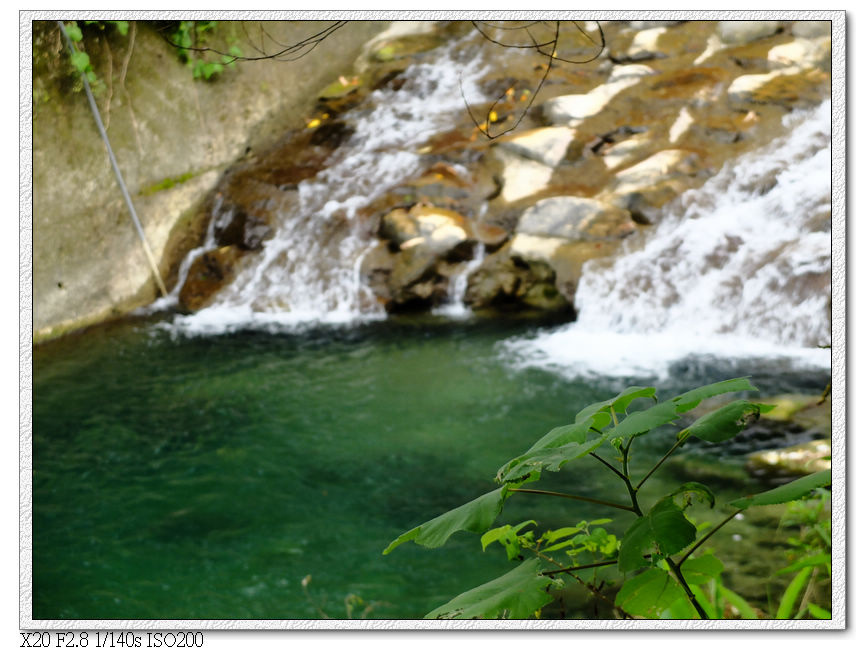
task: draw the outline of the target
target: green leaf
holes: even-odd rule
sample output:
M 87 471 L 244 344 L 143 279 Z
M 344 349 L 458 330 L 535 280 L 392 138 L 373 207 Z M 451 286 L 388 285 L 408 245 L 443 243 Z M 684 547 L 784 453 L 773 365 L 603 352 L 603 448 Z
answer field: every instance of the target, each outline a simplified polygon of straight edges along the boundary
M 608 433 L 608 437 L 619 438 L 628 438 L 642 434 L 662 425 L 670 423 L 679 418 L 676 404 L 671 401 L 666 401 L 654 405 L 647 409 L 630 414 Z
M 521 547 L 517 536 L 520 530 L 529 525 L 538 525 L 534 520 L 528 520 L 516 526 L 506 525 L 490 530 L 482 535 L 481 539 L 482 549 L 484 551 L 489 544 L 498 541 L 505 547 L 509 560 L 513 560 L 519 556 Z
M 76 22 L 71 22 L 65 24 L 66 33 L 73 42 L 79 42 L 83 39 L 83 35 L 81 30 Z
M 461 594 L 446 604 L 428 613 L 425 619 L 462 619 L 495 618 L 524 619 L 534 617 L 534 613 L 554 599 L 547 591 L 553 586 L 562 583 L 540 573 L 541 561 L 535 558 L 526 561 L 508 573 L 492 581 Z
M 780 575 L 793 572 L 805 567 L 809 567 L 826 565 L 831 563 L 831 555 L 826 553 L 817 555 L 805 557 L 782 569 L 777 571 L 775 575 Z
M 730 502 L 731 506 L 741 509 L 756 506 L 779 504 L 793 501 L 808 495 L 816 488 L 825 487 L 831 485 L 831 469 L 826 469 L 756 495 L 750 495 Z
M 692 390 L 673 398 L 672 401 L 676 403 L 679 413 L 683 413 L 697 407 L 704 399 L 731 392 L 750 391 L 754 391 L 759 390 L 750 384 L 747 377 L 742 377 L 723 381 L 715 383 Z
M 615 599 L 615 604 L 633 616 L 642 616 L 648 618 L 656 618 L 678 600 L 686 596 L 681 587 L 669 573 L 657 567 L 652 567 L 624 582 Z
M 722 598 L 731 604 L 738 611 L 741 618 L 749 620 L 755 620 L 759 618 L 755 610 L 739 595 L 727 588 L 721 585 L 719 588 L 719 592 Z
M 70 57 L 72 64 L 79 73 L 85 73 L 90 66 L 90 62 L 88 54 L 80 51 L 77 51 L 72 53 Z
M 775 618 L 781 620 L 790 619 L 798 597 L 808 580 L 812 571 L 812 567 L 806 567 L 801 569 L 788 586 L 782 596 Z
M 816 619 L 822 619 L 824 620 L 831 619 L 831 613 L 827 610 L 817 605 L 812 603 L 807 604 L 808 609 L 812 616 Z
M 667 556 L 677 552 L 695 540 L 696 528 L 684 515 L 681 508 L 675 504 L 671 497 L 665 497 L 656 503 L 649 514 L 636 520 L 628 529 L 622 539 L 619 554 L 618 568 L 621 572 L 626 573 L 646 565 L 648 561 L 642 556 L 648 551 L 653 553 L 657 551 Z
M 701 417 L 679 435 L 684 435 L 688 433 L 704 440 L 715 443 L 722 442 L 731 438 L 758 419 L 761 411 L 760 405 L 743 400 L 737 400 Z
M 724 569 L 723 563 L 711 554 L 707 553 L 697 558 L 690 558 L 682 564 L 681 569 L 683 575 L 688 584 L 701 585 L 715 579 L 719 578 Z
M 408 541 L 413 541 L 420 545 L 432 548 L 441 546 L 455 533 L 459 531 L 466 531 L 476 533 L 481 533 L 487 530 L 502 510 L 504 501 L 507 497 L 505 493 L 506 488 L 501 488 L 492 491 L 472 501 L 439 516 L 401 535 L 391 543 L 382 553 L 387 555 L 396 547 Z
M 128 33 L 128 21 L 112 21 L 121 35 L 126 36 Z
M 686 507 L 691 504 L 689 495 L 694 494 L 699 498 L 709 504 L 709 508 L 713 508 L 715 504 L 715 498 L 713 492 L 706 486 L 698 482 L 687 482 L 680 485 L 675 491 L 667 496 L 672 497 L 682 494 L 686 495 L 681 507 Z
M 496 481 L 508 483 L 521 480 L 530 474 L 535 473 L 539 475 L 542 470 L 557 471 L 566 463 L 588 455 L 607 440 L 606 434 L 583 443 L 571 443 L 558 447 L 539 450 L 514 459 L 499 469 L 496 477 Z

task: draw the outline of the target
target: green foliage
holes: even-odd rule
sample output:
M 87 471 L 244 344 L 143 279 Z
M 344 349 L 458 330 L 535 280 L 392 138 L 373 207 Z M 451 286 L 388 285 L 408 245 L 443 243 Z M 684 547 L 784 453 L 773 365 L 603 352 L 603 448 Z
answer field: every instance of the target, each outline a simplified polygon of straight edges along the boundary
M 220 74 L 227 68 L 233 68 L 237 59 L 243 56 L 243 52 L 235 43 L 231 43 L 226 52 L 220 52 L 211 49 L 208 45 L 218 26 L 218 21 L 179 21 L 169 38 L 177 49 L 179 59 L 192 69 L 193 79 L 210 80 Z
M 715 496 L 706 485 L 686 481 L 645 510 L 638 500 L 641 488 L 657 469 L 692 436 L 718 444 L 735 436 L 772 407 L 739 398 L 700 417 L 687 427 L 672 433 L 669 426 L 706 399 L 730 393 L 756 390 L 745 377 L 701 387 L 661 402 L 652 387 L 630 387 L 610 399 L 588 405 L 577 414 L 573 423 L 552 429 L 525 452 L 504 464 L 495 475 L 500 487 L 399 536 L 384 551 L 385 555 L 409 540 L 427 547 L 439 547 L 461 530 L 479 534 L 483 551 L 497 543 L 504 547 L 508 560 L 521 562 L 519 567 L 492 581 L 464 593 L 428 614 L 426 618 L 523 618 L 539 615 L 539 609 L 552 600 L 551 590 L 562 587 L 568 575 L 600 598 L 603 585 L 618 584 L 614 605 L 621 615 L 644 618 L 719 618 L 731 611 L 743 618 L 757 618 L 758 614 L 744 599 L 723 585 L 724 564 L 702 545 L 738 512 L 750 507 L 791 502 L 790 521 L 806 521 L 809 532 L 818 528 L 822 520 L 810 509 L 793 505 L 831 482 L 830 471 L 820 472 L 759 494 L 742 497 L 726 505 L 734 510 L 719 524 L 697 537 L 709 524 L 697 525 L 686 512 L 697 500 L 714 508 Z M 601 519 L 541 532 L 535 519 L 493 527 L 507 499 L 517 494 L 544 494 L 603 505 L 636 516 L 620 540 L 601 526 L 614 520 Z M 796 574 L 781 598 L 775 617 L 803 616 L 806 612 L 819 619 L 829 614 L 809 598 L 818 571 L 830 571 L 829 529 L 787 542 L 803 551 L 783 572 Z M 596 497 L 521 488 L 526 483 L 540 480 L 544 471 L 558 471 L 566 464 L 577 461 L 601 463 L 621 480 L 630 505 L 624 505 L 621 497 L 607 501 Z M 671 448 L 637 483 L 628 466 L 635 441 L 646 435 L 670 437 Z M 612 449 L 613 463 L 595 452 L 607 445 Z
M 72 42 L 73 51 L 70 52 L 70 62 L 77 73 L 85 76 L 91 85 L 97 86 L 101 84 L 92 66 L 89 55 L 84 50 L 84 33 L 78 21 L 72 21 L 64 24 L 66 32 Z M 82 21 L 87 27 L 104 31 L 111 27 L 125 37 L 128 33 L 129 26 L 127 21 Z

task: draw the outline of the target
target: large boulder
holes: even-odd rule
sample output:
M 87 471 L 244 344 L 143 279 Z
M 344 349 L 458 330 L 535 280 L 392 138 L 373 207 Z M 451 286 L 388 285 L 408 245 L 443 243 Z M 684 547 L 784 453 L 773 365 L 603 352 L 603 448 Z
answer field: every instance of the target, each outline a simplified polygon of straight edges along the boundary
M 568 196 L 559 196 L 541 200 L 526 210 L 519 219 L 516 230 L 518 234 L 574 240 L 592 240 L 614 238 L 620 238 L 632 232 L 634 227 L 627 211 L 604 203 L 596 199 Z

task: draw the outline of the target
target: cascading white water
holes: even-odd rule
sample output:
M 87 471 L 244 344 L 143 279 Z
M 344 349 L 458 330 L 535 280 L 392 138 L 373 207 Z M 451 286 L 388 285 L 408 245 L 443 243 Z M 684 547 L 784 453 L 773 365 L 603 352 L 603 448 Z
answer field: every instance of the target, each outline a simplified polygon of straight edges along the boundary
M 814 111 L 787 116 L 788 136 L 729 164 L 699 189 L 688 191 L 668 208 L 659 226 L 642 242 L 634 242 L 612 264 L 594 261 L 586 265 L 575 299 L 579 321 L 551 333 L 505 342 L 506 353 L 519 365 L 549 367 L 569 375 L 590 373 L 625 376 L 665 376 L 669 362 L 694 354 L 738 358 L 751 356 L 788 358 L 824 368 L 829 366 L 829 351 L 815 346 L 829 344 L 830 233 L 828 229 L 831 206 L 830 107 L 828 101 Z
M 312 322 L 340 322 L 385 315 L 359 277 L 361 259 L 375 244 L 356 221 L 356 213 L 386 191 L 421 171 L 424 159 L 416 150 L 435 134 L 447 128 L 465 109 L 465 102 L 476 103 L 485 100 L 476 84 L 486 70 L 476 51 L 459 41 L 443 48 L 434 61 L 413 64 L 404 74 L 406 81 L 399 90 L 375 90 L 362 105 L 343 116 L 356 129 L 350 139 L 341 145 L 316 177 L 299 183 L 297 208 L 279 217 L 274 238 L 266 242 L 258 260 L 221 291 L 212 305 L 191 316 L 178 317 L 174 325 L 187 332 L 209 333 L 249 326 L 281 326 Z

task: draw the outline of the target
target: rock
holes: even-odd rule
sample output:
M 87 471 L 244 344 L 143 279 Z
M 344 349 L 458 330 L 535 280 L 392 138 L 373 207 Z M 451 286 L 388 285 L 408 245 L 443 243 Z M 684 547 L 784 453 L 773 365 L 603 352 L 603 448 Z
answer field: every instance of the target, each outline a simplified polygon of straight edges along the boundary
M 792 33 L 794 37 L 801 38 L 814 38 L 827 37 L 831 35 L 831 21 L 794 21 L 792 27 Z
M 780 21 L 753 21 L 745 20 L 743 21 L 719 21 L 717 29 L 718 35 L 723 43 L 735 45 L 739 45 L 766 38 L 775 34 L 782 29 Z
M 573 313 L 573 304 L 558 291 L 555 282 L 555 273 L 548 264 L 541 262 L 528 262 L 511 256 L 510 246 L 506 247 L 496 253 L 487 257 L 480 266 L 469 276 L 464 301 L 474 310 L 492 309 L 506 311 L 523 311 L 527 310 L 556 313 Z
M 221 213 L 215 220 L 214 227 L 214 236 L 219 247 L 234 246 L 246 251 L 260 250 L 263 246 L 263 242 L 273 236 L 273 230 L 264 218 L 248 215 L 244 210 L 238 207 L 233 207 Z
M 831 64 L 831 40 L 827 37 L 818 39 L 799 38 L 787 43 L 773 47 L 767 54 L 768 63 L 784 68 L 795 65 L 805 67 L 817 67 L 828 70 Z
M 565 196 L 542 199 L 523 213 L 518 222 L 516 230 L 518 234 L 579 240 L 618 238 L 630 233 L 633 228 L 628 211 L 611 206 L 595 199 Z
M 627 52 L 626 57 L 629 61 L 639 61 L 665 57 L 666 55 L 660 48 L 658 44 L 659 38 L 668 31 L 665 26 L 658 26 L 637 32 L 630 47 Z
M 747 471 L 753 475 L 765 479 L 778 479 L 805 475 L 831 468 L 831 461 L 827 458 L 831 453 L 831 445 L 829 440 L 814 440 L 802 444 L 777 450 L 760 451 L 749 455 L 745 465 Z
M 828 74 L 814 69 L 803 69 L 797 66 L 792 66 L 763 74 L 741 76 L 735 79 L 728 89 L 728 98 L 734 107 L 745 108 L 750 104 L 779 104 L 788 108 L 814 105 L 822 101 L 825 95 L 822 79 L 828 84 Z
M 605 83 L 583 94 L 560 96 L 549 100 L 543 104 L 543 113 L 551 123 L 572 126 L 577 126 L 584 120 L 600 113 L 619 92 L 639 82 L 641 78 L 652 73 L 652 69 L 647 66 L 639 64 L 615 66 L 613 72 Z
M 557 166 L 564 157 L 575 133 L 573 129 L 566 127 L 545 127 L 522 132 L 517 135 L 501 141 L 499 146 L 518 155 L 551 167 Z
M 361 272 L 379 300 L 392 312 L 425 309 L 436 306 L 446 299 L 449 286 L 449 278 L 455 271 L 455 266 L 472 257 L 472 241 L 469 237 L 467 220 L 456 212 L 424 204 L 417 204 L 410 209 L 399 208 L 391 211 L 383 217 L 379 232 L 386 241 L 369 253 L 363 260 Z
M 683 22 L 679 20 L 651 20 L 649 21 L 629 21 L 628 24 L 632 29 L 639 30 L 651 30 L 663 27 L 665 28 L 677 25 Z
M 502 189 L 499 195 L 504 202 L 509 203 L 522 199 L 537 193 L 544 189 L 551 178 L 553 171 L 551 167 L 534 161 L 526 159 L 498 146 L 494 151 L 495 158 L 502 166 L 501 177 Z
M 611 170 L 621 168 L 634 163 L 647 155 L 647 149 L 653 146 L 654 140 L 651 134 L 646 133 L 639 134 L 615 144 L 602 151 L 603 155 L 603 161 L 606 167 Z
M 244 251 L 233 245 L 206 252 L 194 261 L 190 268 L 185 282 L 178 296 L 178 303 L 183 310 L 189 312 L 195 312 L 208 305 L 216 292 L 224 286 L 228 284 L 236 277 L 238 262 L 244 255 Z

